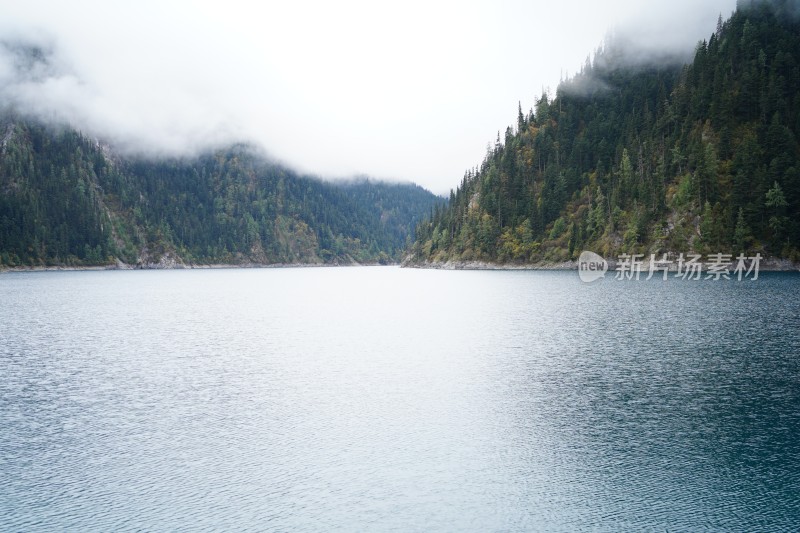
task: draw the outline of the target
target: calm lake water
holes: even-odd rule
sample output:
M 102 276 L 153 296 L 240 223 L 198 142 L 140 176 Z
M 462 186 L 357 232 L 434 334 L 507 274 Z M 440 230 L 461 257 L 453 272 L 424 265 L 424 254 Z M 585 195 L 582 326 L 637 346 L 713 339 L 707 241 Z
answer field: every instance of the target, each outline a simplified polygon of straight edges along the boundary
M 800 275 L 762 273 L 757 281 L 604 281 L 589 285 L 581 283 L 576 272 L 463 272 L 368 267 L 299 269 L 13 273 L 0 275 L 0 531 L 221 530 L 295 531 L 760 530 L 797 530 L 800 526 Z

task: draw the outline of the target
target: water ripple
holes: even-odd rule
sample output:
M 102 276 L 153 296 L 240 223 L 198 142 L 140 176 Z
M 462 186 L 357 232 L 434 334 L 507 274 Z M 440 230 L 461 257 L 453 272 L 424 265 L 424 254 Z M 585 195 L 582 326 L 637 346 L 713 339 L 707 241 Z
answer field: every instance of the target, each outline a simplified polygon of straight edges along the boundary
M 353 531 L 797 530 L 800 520 L 800 308 L 798 276 L 766 274 L 755 283 L 605 282 L 583 286 L 573 273 L 416 271 L 391 268 L 349 268 L 167 272 L 36 273 L 0 275 L 0 476 L 0 530 Z

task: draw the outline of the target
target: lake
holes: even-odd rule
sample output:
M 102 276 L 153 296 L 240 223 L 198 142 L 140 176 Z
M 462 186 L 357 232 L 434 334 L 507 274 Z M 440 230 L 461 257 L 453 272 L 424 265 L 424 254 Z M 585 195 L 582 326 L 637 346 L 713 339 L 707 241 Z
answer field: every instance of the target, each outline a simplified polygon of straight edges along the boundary
M 800 516 L 800 275 L 762 272 L 756 281 L 614 280 L 583 284 L 575 272 L 413 270 L 390 267 L 5 273 L 0 282 L 0 531 L 234 530 L 239 531 L 361 531 L 798 530 Z

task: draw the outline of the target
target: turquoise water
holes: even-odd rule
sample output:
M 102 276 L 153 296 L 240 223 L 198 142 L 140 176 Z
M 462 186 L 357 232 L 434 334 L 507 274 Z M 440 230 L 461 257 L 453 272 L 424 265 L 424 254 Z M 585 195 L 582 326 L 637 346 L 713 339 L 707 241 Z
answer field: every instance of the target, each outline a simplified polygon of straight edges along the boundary
M 359 531 L 798 530 L 800 518 L 800 276 L 762 272 L 757 281 L 604 281 L 589 285 L 580 282 L 576 272 L 455 272 L 366 267 L 306 269 L 12 273 L 0 277 L 0 531 L 218 530 L 255 531 Z

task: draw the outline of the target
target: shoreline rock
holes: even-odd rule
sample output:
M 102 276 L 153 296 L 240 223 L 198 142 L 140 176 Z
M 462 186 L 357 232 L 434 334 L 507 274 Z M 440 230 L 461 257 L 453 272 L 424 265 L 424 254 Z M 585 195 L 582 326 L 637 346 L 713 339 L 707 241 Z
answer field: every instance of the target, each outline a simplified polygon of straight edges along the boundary
M 25 272 L 70 271 L 103 271 L 126 270 L 185 270 L 234 269 L 249 268 L 258 269 L 281 268 L 316 268 L 339 267 L 376 266 L 398 266 L 399 263 L 382 264 L 377 262 L 373 263 L 343 263 L 339 264 L 327 263 L 281 263 L 265 264 L 253 263 L 231 264 L 187 264 L 180 262 L 162 262 L 131 265 L 118 261 L 114 264 L 102 265 L 84 265 L 80 266 L 56 265 L 17 266 L 13 267 L 0 267 L 0 273 Z
M 483 261 L 469 261 L 423 262 L 413 261 L 408 257 L 403 260 L 400 266 L 404 268 L 434 269 L 447 270 L 540 270 L 555 271 L 578 270 L 578 261 L 524 263 L 523 264 L 495 263 Z M 800 264 L 787 259 L 771 258 L 762 258 L 759 267 L 759 272 L 800 272 Z M 617 266 L 616 260 L 608 260 L 609 271 L 615 270 Z M 668 271 L 677 272 L 677 265 L 671 265 Z M 647 272 L 647 263 L 645 263 L 642 272 Z
M 0 273 L 13 272 L 65 271 L 144 270 L 181 270 L 210 269 L 261 268 L 317 268 L 371 266 L 398 266 L 405 268 L 448 270 L 519 270 L 542 271 L 566 271 L 579 269 L 577 261 L 527 263 L 523 264 L 503 263 L 496 263 L 484 261 L 469 261 L 423 262 L 413 261 L 407 256 L 403 261 L 384 264 L 378 262 L 366 263 L 237 263 L 195 264 L 172 260 L 131 265 L 118 260 L 114 264 L 75 266 L 61 265 L 0 267 Z M 759 272 L 800 272 L 800 263 L 786 259 L 772 258 L 763 258 L 759 266 Z M 617 265 L 615 260 L 608 260 L 609 271 L 615 270 Z M 673 273 L 677 269 L 673 264 L 668 270 Z M 646 262 L 641 272 L 647 272 Z

